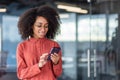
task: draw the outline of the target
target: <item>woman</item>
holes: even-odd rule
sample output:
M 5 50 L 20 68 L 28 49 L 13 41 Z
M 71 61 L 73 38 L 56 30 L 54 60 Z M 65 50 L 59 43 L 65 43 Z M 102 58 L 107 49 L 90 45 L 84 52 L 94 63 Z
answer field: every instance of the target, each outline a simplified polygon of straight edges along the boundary
M 61 46 L 57 43 L 58 42 L 51 40 L 55 38 L 55 35 L 59 33 L 59 29 L 60 25 L 59 21 L 60 21 L 58 13 L 57 14 L 56 10 L 49 6 L 42 6 L 40 7 L 32 8 L 23 13 L 20 17 L 18 24 L 18 29 L 21 36 L 24 41 L 18 44 L 16 53 L 17 63 L 17 75 L 19 79 L 24 80 L 55 80 L 61 75 L 62 71 L 62 58 L 61 60 L 62 55 L 61 51 L 57 53 L 51 54 L 50 56 L 50 60 L 48 60 L 48 56 L 50 51 L 52 47 L 59 47 Z

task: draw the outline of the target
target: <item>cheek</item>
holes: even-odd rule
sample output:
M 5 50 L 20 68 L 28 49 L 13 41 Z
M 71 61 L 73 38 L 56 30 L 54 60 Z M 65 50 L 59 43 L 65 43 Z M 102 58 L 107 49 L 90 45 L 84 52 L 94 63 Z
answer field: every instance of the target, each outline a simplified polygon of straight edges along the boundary
M 48 31 L 48 27 L 46 30 L 46 34 Z
M 38 30 L 35 28 L 33 28 L 33 34 L 37 34 Z
M 36 32 L 34 28 L 33 31 L 34 34 Z
M 38 28 L 33 28 L 34 33 L 35 32 L 39 30 Z

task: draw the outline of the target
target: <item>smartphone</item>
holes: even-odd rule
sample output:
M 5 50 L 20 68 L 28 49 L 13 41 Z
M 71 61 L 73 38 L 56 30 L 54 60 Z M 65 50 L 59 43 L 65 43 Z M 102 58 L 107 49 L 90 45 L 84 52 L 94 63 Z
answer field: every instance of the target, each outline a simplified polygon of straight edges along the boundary
M 48 60 L 51 60 L 50 55 L 56 53 L 60 53 L 58 52 L 62 49 L 59 47 L 53 47 L 53 49 L 52 47 L 48 56 Z

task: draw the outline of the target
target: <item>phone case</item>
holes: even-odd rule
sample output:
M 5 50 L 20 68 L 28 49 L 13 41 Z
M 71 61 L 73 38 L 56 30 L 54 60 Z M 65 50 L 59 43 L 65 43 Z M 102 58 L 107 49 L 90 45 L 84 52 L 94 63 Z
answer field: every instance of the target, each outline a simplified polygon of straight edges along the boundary
M 50 54 L 58 53 L 60 51 L 60 47 L 53 47 L 50 52 Z
M 50 54 L 59 53 L 59 51 L 62 49 L 59 47 L 53 47 L 50 52 L 48 56 L 48 60 L 50 60 Z

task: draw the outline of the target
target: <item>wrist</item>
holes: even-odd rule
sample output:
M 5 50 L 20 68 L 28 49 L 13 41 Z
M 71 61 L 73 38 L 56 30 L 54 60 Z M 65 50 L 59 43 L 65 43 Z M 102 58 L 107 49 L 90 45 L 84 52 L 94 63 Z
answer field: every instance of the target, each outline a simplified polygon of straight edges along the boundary
M 57 62 L 53 62 L 54 65 L 56 65 L 60 62 L 59 61 Z

